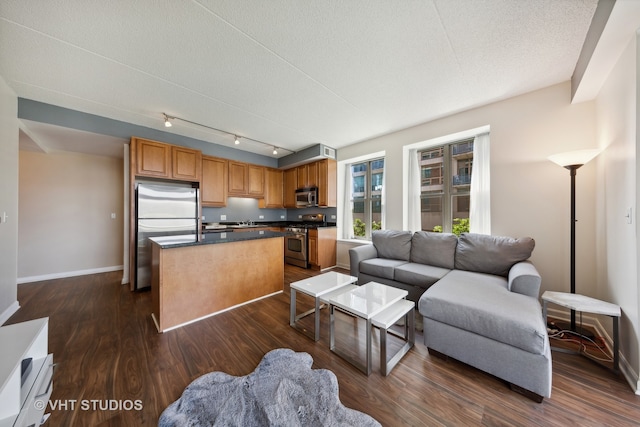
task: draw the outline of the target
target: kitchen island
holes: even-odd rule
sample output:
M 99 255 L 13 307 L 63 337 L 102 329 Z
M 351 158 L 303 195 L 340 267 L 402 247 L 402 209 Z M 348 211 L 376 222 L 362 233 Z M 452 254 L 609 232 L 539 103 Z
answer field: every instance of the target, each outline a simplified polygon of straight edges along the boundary
M 164 332 L 233 308 L 283 291 L 284 277 L 284 238 L 286 232 L 262 231 L 253 231 L 174 236 L 150 238 L 152 249 L 151 282 L 152 302 L 152 316 L 159 332 Z

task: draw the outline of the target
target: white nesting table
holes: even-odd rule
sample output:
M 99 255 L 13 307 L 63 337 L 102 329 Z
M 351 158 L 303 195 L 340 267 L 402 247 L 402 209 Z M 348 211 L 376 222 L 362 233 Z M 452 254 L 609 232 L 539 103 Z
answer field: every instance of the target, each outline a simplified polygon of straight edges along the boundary
M 304 333 L 307 331 L 298 325 L 298 320 L 311 314 L 315 314 L 315 328 L 313 337 L 317 342 L 320 337 L 320 309 L 323 302 L 327 303 L 332 296 L 352 289 L 358 287 L 353 283 L 357 282 L 357 278 L 352 276 L 334 272 L 328 272 L 310 278 L 294 282 L 290 284 L 290 326 Z M 296 305 L 296 292 L 298 291 L 315 298 L 315 308 L 302 313 L 298 315 Z
M 614 371 L 619 372 L 619 319 L 621 315 L 620 306 L 582 295 L 562 292 L 546 291 L 542 294 L 543 308 L 543 317 L 546 323 L 547 315 L 547 303 L 551 303 L 565 307 L 575 311 L 610 316 L 613 321 L 613 337 L 614 347 L 613 351 L 614 363 Z
M 372 318 L 391 306 L 398 301 L 406 298 L 408 291 L 388 286 L 375 282 L 370 282 L 330 298 L 330 349 L 348 361 L 368 375 L 371 373 L 371 346 Z M 334 313 L 335 307 L 346 313 L 366 320 L 366 362 L 364 366 L 357 360 L 336 348 L 335 344 L 334 321 Z

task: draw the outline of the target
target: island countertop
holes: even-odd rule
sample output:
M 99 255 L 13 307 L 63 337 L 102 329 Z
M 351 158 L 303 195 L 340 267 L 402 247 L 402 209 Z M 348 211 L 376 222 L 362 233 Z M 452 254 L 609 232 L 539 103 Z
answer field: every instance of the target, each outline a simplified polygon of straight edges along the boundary
M 148 239 L 155 243 L 163 249 L 213 244 L 217 244 L 269 238 L 284 237 L 289 233 L 283 232 L 279 232 L 264 230 L 257 230 L 255 231 L 231 232 L 205 233 L 201 234 L 181 235 L 171 236 L 151 237 Z

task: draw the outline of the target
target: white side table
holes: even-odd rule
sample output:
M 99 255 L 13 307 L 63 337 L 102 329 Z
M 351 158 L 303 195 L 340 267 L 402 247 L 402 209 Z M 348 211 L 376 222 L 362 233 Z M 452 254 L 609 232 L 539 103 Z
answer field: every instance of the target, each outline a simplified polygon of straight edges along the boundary
M 613 337 L 614 347 L 613 351 L 614 363 L 614 371 L 619 373 L 619 319 L 621 315 L 620 306 L 578 294 L 567 293 L 563 292 L 545 291 L 542 296 L 543 306 L 543 317 L 546 323 L 547 315 L 547 303 L 553 303 L 576 311 L 609 316 L 613 319 Z
M 349 291 L 330 298 L 330 350 L 344 358 L 358 368 L 368 376 L 371 372 L 371 347 L 372 319 L 379 314 L 399 301 L 406 298 L 408 291 L 375 282 L 370 282 Z M 365 330 L 366 338 L 366 360 L 364 365 L 354 358 L 337 348 L 335 344 L 335 321 L 334 312 L 336 308 L 349 315 L 361 318 L 366 321 L 366 326 Z
M 298 320 L 311 314 L 315 315 L 315 326 L 313 337 L 316 342 L 320 339 L 320 315 L 321 303 L 325 302 L 329 302 L 330 298 L 337 294 L 356 288 L 357 277 L 355 277 L 331 271 L 323 274 L 306 279 L 294 282 L 290 284 L 290 326 L 306 334 L 305 329 L 298 326 Z M 296 291 L 297 291 L 315 298 L 315 307 L 301 314 L 297 314 L 296 303 Z

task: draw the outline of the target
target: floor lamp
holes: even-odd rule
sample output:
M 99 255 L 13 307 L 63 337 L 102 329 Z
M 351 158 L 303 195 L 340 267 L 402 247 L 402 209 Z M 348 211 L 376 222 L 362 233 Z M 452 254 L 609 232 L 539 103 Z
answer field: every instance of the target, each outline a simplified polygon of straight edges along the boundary
M 576 173 L 577 169 L 590 161 L 599 154 L 601 150 L 597 149 L 585 149 L 561 153 L 547 157 L 549 160 L 569 170 L 571 179 L 571 218 L 570 222 L 571 232 L 570 269 L 570 292 L 576 294 L 575 271 L 576 233 L 575 229 L 576 217 L 575 187 Z M 571 317 L 570 330 L 585 335 L 591 335 L 591 334 L 576 330 L 575 310 L 571 310 Z

